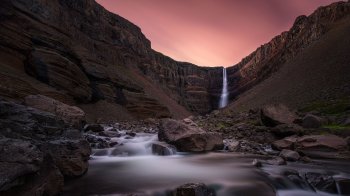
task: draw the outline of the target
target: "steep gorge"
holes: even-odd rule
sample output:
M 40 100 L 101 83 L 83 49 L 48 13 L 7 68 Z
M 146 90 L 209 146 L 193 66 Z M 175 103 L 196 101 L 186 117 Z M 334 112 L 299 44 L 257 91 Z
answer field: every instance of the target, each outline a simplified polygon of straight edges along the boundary
M 74 1 L 64 0 L 4 0 L 0 9 L 0 76 L 0 96 L 20 101 L 27 95 L 34 94 L 43 94 L 72 105 L 79 105 L 91 116 L 90 120 L 95 120 L 103 114 L 114 119 L 143 118 L 153 117 L 158 118 L 171 116 L 177 118 L 184 118 L 192 113 L 203 114 L 217 109 L 222 86 L 222 67 L 202 67 L 184 62 L 178 62 L 152 49 L 150 41 L 142 34 L 141 29 L 123 18 L 107 11 L 93 0 L 78 0 Z M 319 9 L 309 17 L 303 16 L 298 17 L 290 31 L 281 34 L 270 41 L 245 58 L 237 65 L 227 68 L 229 92 L 231 100 L 270 76 L 307 47 L 318 40 L 334 26 L 333 24 L 349 16 L 349 2 L 339 2 Z
M 231 95 L 231 99 L 235 99 L 244 92 L 258 84 L 276 72 L 288 62 L 294 59 L 299 54 L 303 53 L 307 48 L 316 43 L 329 32 L 337 27 L 337 24 L 342 23 L 349 20 L 350 14 L 350 1 L 334 3 L 328 6 L 318 8 L 316 11 L 309 16 L 304 15 L 297 17 L 291 29 L 275 37 L 269 42 L 263 45 L 246 57 L 239 63 L 232 67 L 228 68 L 229 86 L 229 90 Z M 299 62 L 298 67 L 300 68 L 305 67 L 305 71 L 308 66 L 306 61 L 304 62 Z M 316 55 L 310 54 L 309 58 L 318 58 Z M 342 40 L 348 35 L 339 34 Z M 335 64 L 330 66 L 336 66 L 347 67 L 347 65 L 339 65 Z M 288 81 L 297 85 L 298 81 Z M 339 76 L 347 74 L 339 72 Z M 305 87 L 305 91 L 312 90 Z M 323 77 L 327 75 L 327 73 L 323 73 Z M 317 72 L 317 68 L 313 70 Z M 333 50 L 330 48 L 326 50 Z
M 151 49 L 151 43 L 142 33 L 139 28 L 123 18 L 109 12 L 92 0 L 79 0 L 75 1 L 61 0 L 35 0 L 29 1 L 19 0 L 13 1 L 7 0 L 2 2 L 0 19 L 1 25 L 0 56 L 2 78 L 0 88 L 1 95 L 13 99 L 20 100 L 28 94 L 43 94 L 70 104 L 80 104 L 89 105 L 104 100 L 110 104 L 117 104 L 137 118 L 158 117 L 184 117 L 190 113 L 186 111 L 197 113 L 206 113 L 216 107 L 215 103 L 218 95 L 215 94 L 220 86 L 220 78 L 216 78 L 221 69 L 199 67 L 189 63 L 177 62 Z

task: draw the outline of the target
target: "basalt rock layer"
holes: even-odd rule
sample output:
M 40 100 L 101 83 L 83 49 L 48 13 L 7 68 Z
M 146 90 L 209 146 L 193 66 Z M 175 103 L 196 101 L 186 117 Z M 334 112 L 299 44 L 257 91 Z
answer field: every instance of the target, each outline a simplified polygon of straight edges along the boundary
M 0 95 L 10 98 L 22 100 L 26 95 L 35 94 L 42 94 L 69 104 L 92 104 L 102 100 L 123 106 L 134 116 L 139 118 L 156 117 L 183 117 L 189 115 L 189 111 L 197 113 L 205 113 L 215 108 L 222 78 L 220 68 L 204 68 L 188 63 L 177 62 L 151 49 L 151 44 L 138 27 L 121 17 L 110 13 L 93 0 L 79 0 L 75 1 L 61 0 L 48 1 L 44 0 L 17 0 L 13 1 L 4 0 L 0 9 L 0 63 L 1 70 Z
M 349 36 L 350 1 L 344 2 L 342 1 L 323 7 L 318 8 L 315 12 L 308 16 L 301 16 L 297 17 L 294 24 L 290 30 L 282 33 L 271 40 L 243 59 L 241 62 L 227 70 L 229 83 L 229 90 L 231 95 L 231 99 L 239 97 L 234 107 L 238 107 L 246 109 L 272 103 L 280 102 L 288 104 L 290 107 L 297 108 L 305 104 L 310 101 L 320 99 L 325 97 L 332 98 L 339 94 L 345 94 L 350 95 L 350 92 L 347 79 L 350 73 L 349 66 L 349 56 L 345 51 L 349 50 L 348 44 Z M 244 96 L 240 96 L 246 91 L 254 87 L 256 87 Z M 270 79 L 269 83 L 263 80 Z
M 183 118 L 193 113 L 207 113 L 217 108 L 222 86 L 222 68 L 206 68 L 183 62 L 178 62 L 151 49 L 151 42 L 144 36 L 139 28 L 125 19 L 109 12 L 93 0 L 78 0 L 74 1 L 64 0 L 4 0 L 0 9 L 0 78 L 0 95 L 12 99 L 21 100 L 28 95 L 39 94 L 54 98 L 69 105 L 78 105 L 85 110 L 88 120 L 93 116 L 101 116 L 106 113 L 106 116 L 143 118 L 154 117 L 158 118 L 167 117 Z M 289 61 L 306 48 L 317 41 L 334 27 L 334 24 L 349 16 L 349 2 L 339 2 L 319 9 L 311 15 L 298 17 L 290 31 L 282 33 L 244 59 L 238 64 L 227 69 L 230 100 L 269 77 L 272 73 L 280 69 L 284 63 Z M 107 108 L 109 113 L 104 112 Z

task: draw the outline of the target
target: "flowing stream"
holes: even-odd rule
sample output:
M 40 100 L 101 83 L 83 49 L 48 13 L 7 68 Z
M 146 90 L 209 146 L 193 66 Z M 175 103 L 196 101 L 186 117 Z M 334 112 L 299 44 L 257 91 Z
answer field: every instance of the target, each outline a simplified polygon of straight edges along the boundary
M 227 75 L 226 68 L 223 68 L 223 84 L 221 95 L 220 97 L 219 108 L 223 108 L 227 106 L 228 102 L 229 94 L 228 90 Z
M 151 146 L 153 142 L 157 142 L 157 134 L 138 133 L 134 138 L 128 136 L 116 137 L 111 139 L 121 144 L 113 148 L 105 149 L 95 149 L 91 157 L 89 169 L 86 175 L 80 178 L 68 181 L 64 189 L 63 195 L 121 195 L 126 194 L 149 195 L 161 196 L 170 195 L 170 191 L 183 184 L 200 182 L 205 184 L 214 190 L 218 196 L 232 196 L 236 195 L 251 196 L 255 195 L 264 196 L 277 195 L 281 196 L 304 195 L 308 196 L 319 195 L 332 195 L 324 192 L 316 192 L 307 185 L 289 178 L 285 176 L 286 171 L 314 171 L 331 173 L 333 176 L 340 177 L 350 178 L 350 170 L 347 163 L 329 161 L 325 163 L 327 170 L 318 165 L 308 165 L 300 163 L 288 163 L 288 165 L 278 166 L 264 165 L 261 169 L 257 168 L 252 165 L 252 160 L 259 157 L 259 155 L 245 155 L 236 153 L 220 152 L 200 154 L 192 154 L 178 153 L 168 156 L 161 156 L 153 155 Z

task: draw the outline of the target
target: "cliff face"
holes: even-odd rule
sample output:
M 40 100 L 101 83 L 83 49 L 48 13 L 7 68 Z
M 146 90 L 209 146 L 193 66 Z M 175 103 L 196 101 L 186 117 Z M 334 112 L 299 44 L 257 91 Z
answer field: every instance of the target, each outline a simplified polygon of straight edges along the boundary
M 101 100 L 105 100 L 113 104 L 121 105 L 138 118 L 155 117 L 165 117 L 169 116 L 182 117 L 189 114 L 186 110 L 197 113 L 205 113 L 216 107 L 216 89 L 220 87 L 220 68 L 203 68 L 187 63 L 177 62 L 151 49 L 150 41 L 146 39 L 139 28 L 123 18 L 113 14 L 107 11 L 93 0 L 78 0 L 74 1 L 66 0 L 4 0 L 0 9 L 0 56 L 1 68 L 0 95 L 15 99 L 20 99 L 29 94 L 43 94 L 71 104 L 91 104 Z
M 292 59 L 310 45 L 314 43 L 318 40 L 331 29 L 333 28 L 333 24 L 349 16 L 350 14 L 350 1 L 346 2 L 342 2 L 334 3 L 328 6 L 318 8 L 314 13 L 309 16 L 301 16 L 297 17 L 294 24 L 290 30 L 282 33 L 274 38 L 269 42 L 263 45 L 246 57 L 238 64 L 228 69 L 229 89 L 232 100 L 233 98 L 267 78 L 273 73 L 280 69 L 282 65 Z
M 108 114 L 113 119 L 117 119 L 122 116 L 132 116 L 137 118 L 160 117 L 169 117 L 182 118 L 194 113 L 206 113 L 217 108 L 222 86 L 222 68 L 206 68 L 183 62 L 178 62 L 153 50 L 150 42 L 142 33 L 138 27 L 121 17 L 107 11 L 93 0 L 3 0 L 0 10 L 0 77 L 0 96 L 21 101 L 24 96 L 31 94 L 41 94 L 54 98 L 71 105 L 78 104 L 89 114 L 98 111 L 98 115 L 103 115 L 106 109 L 116 111 Z M 349 15 L 349 2 L 340 2 L 319 9 L 309 17 L 303 16 L 298 17 L 291 30 L 276 37 L 245 58 L 238 64 L 227 69 L 229 82 L 230 100 L 234 99 L 238 95 L 267 78 L 275 71 L 329 31 L 334 23 Z

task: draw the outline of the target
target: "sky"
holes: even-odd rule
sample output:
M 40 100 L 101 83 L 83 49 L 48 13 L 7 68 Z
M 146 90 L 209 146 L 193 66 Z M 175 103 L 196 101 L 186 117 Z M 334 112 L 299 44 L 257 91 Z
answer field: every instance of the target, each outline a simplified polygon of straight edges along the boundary
M 275 36 L 289 29 L 292 25 L 296 17 L 300 15 L 310 15 L 318 6 L 328 5 L 336 0 L 96 0 L 107 9 L 123 17 L 140 27 L 142 31 L 151 42 L 153 49 L 166 55 L 171 57 L 176 60 L 190 62 L 202 66 L 231 66 L 241 61 L 241 59 L 250 54 L 261 45 L 268 42 Z

